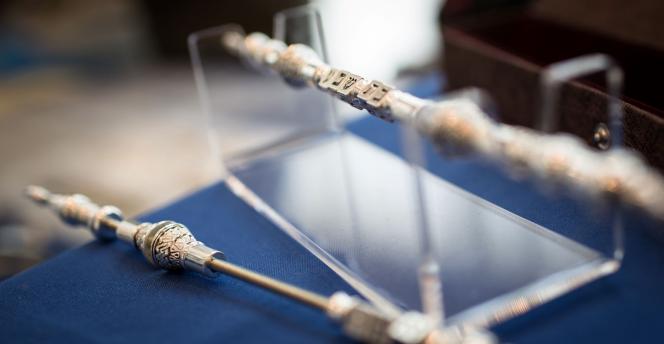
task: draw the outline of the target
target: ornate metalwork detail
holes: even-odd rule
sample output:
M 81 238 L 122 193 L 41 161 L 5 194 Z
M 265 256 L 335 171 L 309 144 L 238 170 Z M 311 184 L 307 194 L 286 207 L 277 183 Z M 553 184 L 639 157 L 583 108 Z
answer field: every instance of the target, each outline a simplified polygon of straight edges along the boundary
M 294 87 L 302 87 L 315 84 L 317 76 L 317 68 L 324 64 L 316 52 L 309 47 L 301 44 L 294 44 L 289 46 L 279 55 L 275 57 L 274 67 L 284 79 L 288 83 Z
M 359 76 L 343 70 L 331 69 L 318 83 L 319 88 L 328 92 L 345 102 L 359 109 L 363 109 L 357 96 L 360 89 L 368 82 L 363 78 Z
M 640 157 L 625 149 L 615 149 L 603 154 L 590 150 L 583 141 L 565 134 L 544 134 L 528 129 L 496 122 L 472 101 L 464 98 L 435 102 L 415 97 L 376 81 L 370 81 L 347 71 L 336 69 L 322 62 L 312 49 L 296 43 L 283 50 L 284 44 L 276 43 L 264 34 L 252 33 L 241 42 L 236 31 L 229 36 L 221 41 L 234 53 L 261 67 L 274 71 L 296 86 L 313 86 L 333 95 L 357 108 L 365 110 L 386 121 L 398 120 L 415 126 L 418 131 L 426 136 L 445 153 L 454 155 L 477 154 L 506 164 L 520 174 L 531 175 L 539 180 L 552 180 L 592 199 L 618 198 L 622 201 L 642 208 L 657 218 L 664 219 L 664 178 Z M 606 147 L 608 141 L 602 131 L 598 131 L 595 143 Z
M 368 86 L 358 93 L 358 98 L 360 101 L 362 107 L 372 114 L 382 119 L 393 121 L 389 112 L 389 104 L 387 101 L 386 97 L 389 92 L 393 90 L 392 88 L 378 81 L 372 81 Z
M 152 223 L 143 223 L 139 225 L 134 236 L 134 243 L 136 248 L 142 251 L 144 248 L 146 236 L 153 225 Z
M 178 223 L 167 221 L 156 224 L 152 231 L 157 232 L 148 234 L 148 239 L 152 238 L 149 243 L 151 256 L 153 264 L 162 268 L 170 270 L 180 270 L 184 269 L 185 259 L 186 254 L 189 249 L 200 244 L 194 237 L 186 227 Z

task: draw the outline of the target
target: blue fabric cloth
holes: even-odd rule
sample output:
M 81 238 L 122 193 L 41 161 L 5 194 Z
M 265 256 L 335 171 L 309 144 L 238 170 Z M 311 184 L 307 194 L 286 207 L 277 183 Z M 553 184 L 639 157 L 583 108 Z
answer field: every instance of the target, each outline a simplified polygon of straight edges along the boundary
M 146 264 L 138 252 L 120 243 L 103 244 L 93 242 L 72 250 L 0 283 L 0 330 L 2 342 L 185 342 L 189 343 L 220 342 L 286 342 L 290 343 L 349 342 L 336 325 L 319 312 L 228 277 L 210 280 L 189 274 L 175 274 L 156 270 Z M 617 274 L 588 285 L 522 316 L 494 328 L 501 340 L 521 343 L 597 342 L 663 342 L 664 334 L 660 328 L 664 321 L 664 245 L 652 235 L 659 229 L 632 216 L 627 223 L 625 243 L 627 252 L 623 267 Z M 223 184 L 219 182 L 141 218 L 148 221 L 170 219 L 184 223 L 195 231 L 198 238 L 210 246 L 223 249 L 230 261 L 326 295 L 340 289 L 352 293 L 351 288 L 313 256 L 232 194 Z M 510 181 L 499 170 L 475 161 L 444 162 L 429 152 L 432 171 L 478 195 L 520 215 L 547 226 L 562 227 L 579 222 L 579 213 L 565 202 L 551 202 L 547 208 L 531 206 L 540 203 L 543 196 L 527 184 Z M 363 119 L 350 125 L 351 131 L 399 155 L 397 127 L 372 119 Z M 439 79 L 433 78 L 420 83 L 414 92 L 421 96 L 435 95 L 438 91 Z
M 346 341 L 341 331 L 320 312 L 226 276 L 213 281 L 193 274 L 177 274 L 156 270 L 146 263 L 138 251 L 119 242 L 107 244 L 92 242 L 82 247 L 72 250 L 7 280 L 0 284 L 0 324 L 1 342 L 137 342 L 219 343 L 224 342 L 278 342 L 301 343 Z M 216 184 L 141 218 L 147 221 L 170 219 L 187 224 L 196 234 L 197 238 L 210 246 L 222 249 L 230 261 L 257 271 L 323 294 L 330 294 L 337 290 L 352 292 L 351 288 L 323 264 L 235 196 L 222 184 Z

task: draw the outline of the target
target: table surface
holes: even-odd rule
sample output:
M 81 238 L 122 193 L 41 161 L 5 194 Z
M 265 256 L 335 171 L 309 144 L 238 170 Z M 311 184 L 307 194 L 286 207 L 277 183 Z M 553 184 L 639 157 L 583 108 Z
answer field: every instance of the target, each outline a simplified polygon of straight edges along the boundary
M 117 243 L 104 244 L 92 241 L 86 245 L 69 251 L 0 283 L 0 330 L 4 342 L 123 342 L 127 340 L 149 342 L 225 342 L 229 341 L 309 343 L 316 342 L 348 342 L 337 326 L 317 311 L 228 277 L 212 280 L 189 274 L 175 274 L 152 269 L 133 248 Z M 502 341 L 523 343 L 594 342 L 664 342 L 664 312 L 664 242 L 656 225 L 632 215 L 627 221 L 625 236 L 626 255 L 621 270 L 615 274 L 594 282 L 521 316 L 492 328 Z M 153 221 L 169 219 L 183 223 L 194 229 L 198 239 L 213 247 L 222 247 L 231 261 L 271 276 L 323 294 L 341 290 L 353 293 L 349 286 L 306 250 L 236 197 L 220 182 L 185 197 L 163 208 L 142 216 L 140 220 Z M 545 226 L 575 222 L 575 214 L 563 204 L 544 209 L 531 206 L 541 195 L 530 186 L 510 181 L 498 170 L 472 160 L 430 166 L 436 174 L 502 207 Z M 349 125 L 350 131 L 396 154 L 400 154 L 397 127 L 366 117 Z M 414 92 L 421 96 L 432 96 L 438 88 L 438 78 L 421 80 Z

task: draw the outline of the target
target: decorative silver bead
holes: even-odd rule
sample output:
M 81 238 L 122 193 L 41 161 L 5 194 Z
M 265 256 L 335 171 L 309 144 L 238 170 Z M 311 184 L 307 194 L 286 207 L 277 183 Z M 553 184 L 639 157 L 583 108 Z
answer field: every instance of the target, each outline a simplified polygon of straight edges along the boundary
M 341 319 L 351 312 L 350 311 L 358 305 L 359 301 L 357 298 L 352 297 L 344 292 L 335 292 L 329 299 L 329 303 L 327 312 L 330 317 L 334 319 Z
M 244 47 L 246 50 L 246 55 L 250 56 L 250 61 L 257 67 L 262 67 L 262 54 L 265 44 L 271 39 L 266 35 L 261 33 L 255 32 L 250 34 L 245 38 Z
M 388 331 L 392 318 L 384 315 L 355 297 L 350 296 L 343 292 L 335 292 L 329 299 L 327 313 L 331 318 L 341 322 L 346 333 L 353 338 L 359 339 L 364 342 L 373 343 L 392 343 L 393 341 L 389 336 Z
M 229 31 L 225 32 L 221 39 L 221 43 L 227 50 L 233 54 L 237 55 L 241 55 L 243 51 L 245 37 L 243 33 L 238 31 Z
M 137 249 L 142 251 L 143 248 L 145 244 L 145 242 L 147 235 L 151 229 L 154 225 L 155 224 L 149 223 L 143 223 L 135 227 L 136 231 L 133 236 L 134 244 Z
M 192 270 L 210 277 L 214 277 L 218 274 L 211 270 L 207 264 L 213 259 L 224 259 L 224 255 L 220 252 L 207 247 L 202 243 L 196 240 L 189 230 L 184 225 L 171 221 L 163 221 L 147 227 L 147 229 L 139 229 L 136 234 L 136 244 L 148 261 L 155 266 L 172 271 Z
M 186 251 L 192 247 L 200 244 L 185 226 L 171 221 L 163 221 L 153 225 L 147 234 L 141 250 L 149 262 L 154 265 L 169 270 L 184 270 L 184 259 Z
M 388 328 L 388 333 L 390 337 L 394 342 L 408 344 L 424 343 L 426 339 L 436 327 L 436 323 L 429 317 L 419 312 L 406 312 L 393 321 Z
M 82 225 L 87 227 L 98 239 L 106 241 L 116 239 L 115 229 L 107 225 L 103 220 L 106 219 L 121 221 L 123 217 L 121 212 L 118 208 L 111 206 L 105 206 L 101 207 L 91 201 L 86 196 L 79 194 L 75 194 L 70 196 L 53 196 L 53 202 L 59 214 L 63 221 L 71 225 Z
M 91 221 L 91 216 L 98 211 L 99 207 L 90 201 L 90 199 L 83 195 L 79 194 L 74 194 L 67 197 L 61 196 L 55 201 L 58 205 L 59 215 L 64 222 L 73 225 L 88 225 Z
M 106 219 L 110 219 L 115 220 L 119 222 L 123 220 L 123 216 L 121 211 L 116 207 L 107 205 L 100 208 L 96 211 L 89 226 L 93 234 L 99 239 L 104 241 L 108 241 L 116 239 L 116 229 L 110 226 L 102 220 Z
M 308 46 L 300 44 L 292 44 L 280 55 L 274 66 L 287 83 L 294 87 L 303 87 L 309 85 L 315 84 L 317 75 L 318 67 L 324 64 L 318 54 Z

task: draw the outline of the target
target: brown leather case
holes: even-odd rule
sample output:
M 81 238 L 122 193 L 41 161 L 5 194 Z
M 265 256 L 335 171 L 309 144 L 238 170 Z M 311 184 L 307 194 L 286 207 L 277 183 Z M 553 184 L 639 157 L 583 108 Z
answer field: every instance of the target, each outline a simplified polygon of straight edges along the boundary
M 620 8 L 633 3 L 608 0 L 594 15 L 600 17 L 575 26 L 575 18 L 580 18 L 578 7 L 588 6 L 597 0 L 558 0 L 552 6 L 550 1 L 540 1 L 532 6 L 482 13 L 442 15 L 445 54 L 444 63 L 449 89 L 474 86 L 486 89 L 495 99 L 503 122 L 533 127 L 540 110 L 539 80 L 542 69 L 551 63 L 590 53 L 605 53 L 613 57 L 621 66 L 626 74 L 622 100 L 625 112 L 625 143 L 641 152 L 651 164 L 664 172 L 664 90 L 661 86 L 664 81 L 664 26 L 664 18 L 657 23 L 621 30 L 614 27 L 603 31 L 601 21 L 611 17 L 600 13 L 631 12 Z M 607 93 L 602 74 L 579 79 L 564 85 L 558 105 L 559 116 L 558 129 L 578 135 L 592 144 L 592 138 L 598 123 L 607 123 Z M 657 5 L 648 0 L 634 0 L 634 4 L 660 7 L 661 11 L 642 20 L 656 21 L 657 16 L 664 16 L 664 1 Z M 573 2 L 567 10 L 563 4 Z

